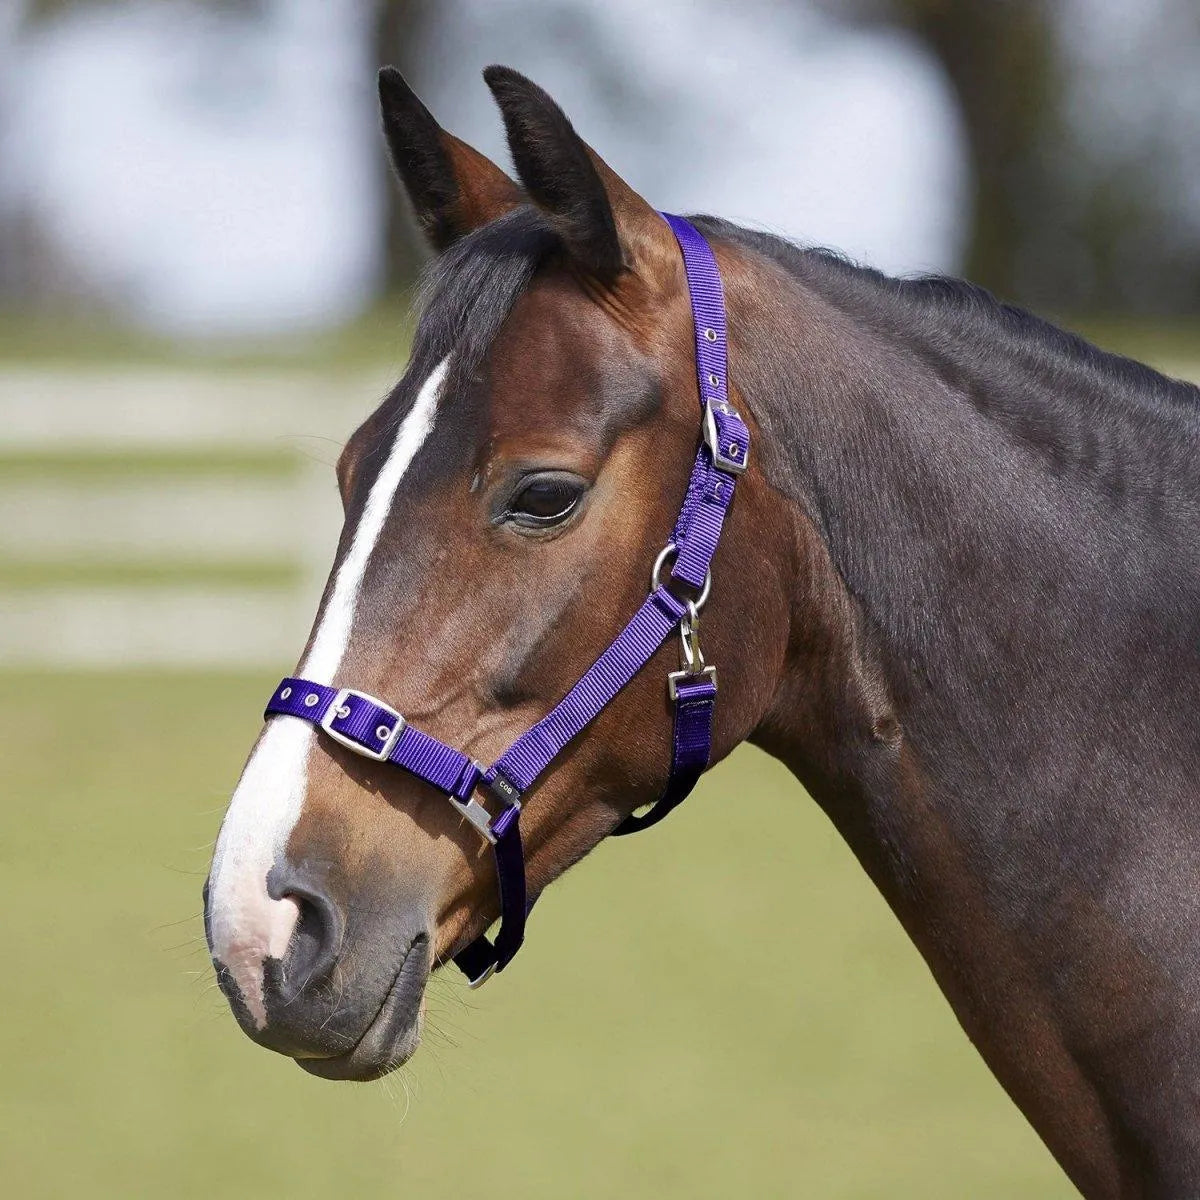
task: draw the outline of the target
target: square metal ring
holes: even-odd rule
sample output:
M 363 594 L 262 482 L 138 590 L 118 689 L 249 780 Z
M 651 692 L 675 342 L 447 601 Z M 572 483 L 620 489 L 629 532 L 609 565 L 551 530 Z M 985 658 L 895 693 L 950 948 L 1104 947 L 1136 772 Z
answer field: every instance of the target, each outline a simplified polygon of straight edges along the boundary
M 710 664 L 699 671 L 680 670 L 668 673 L 668 693 L 672 703 L 678 700 L 678 687 L 680 683 L 704 679 L 711 683 L 715 689 L 717 685 L 716 667 Z
M 495 845 L 498 839 L 491 827 L 492 816 L 484 806 L 472 797 L 464 801 L 451 794 L 448 798 L 451 804 L 476 830 L 489 844 Z
M 483 765 L 472 759 L 472 765 L 476 775 L 476 783 L 470 794 L 465 800 L 451 793 L 447 797 L 452 805 L 476 830 L 488 843 L 494 846 L 499 839 L 492 825 L 508 811 L 515 808 L 519 814 L 521 810 L 520 799 L 506 794 L 484 779 L 485 771 Z M 495 796 L 504 806 L 504 810 L 494 818 L 484 805 L 474 798 L 474 792 L 481 789 Z

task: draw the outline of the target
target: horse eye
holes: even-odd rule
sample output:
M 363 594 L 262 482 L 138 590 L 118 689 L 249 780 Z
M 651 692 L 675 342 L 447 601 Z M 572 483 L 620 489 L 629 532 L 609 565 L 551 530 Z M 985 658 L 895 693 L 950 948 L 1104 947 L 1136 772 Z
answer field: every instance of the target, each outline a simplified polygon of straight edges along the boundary
M 508 518 L 518 525 L 536 528 L 551 526 L 566 520 L 576 508 L 582 493 L 580 485 L 568 479 L 548 477 L 534 479 L 524 484 L 512 499 L 507 514 Z

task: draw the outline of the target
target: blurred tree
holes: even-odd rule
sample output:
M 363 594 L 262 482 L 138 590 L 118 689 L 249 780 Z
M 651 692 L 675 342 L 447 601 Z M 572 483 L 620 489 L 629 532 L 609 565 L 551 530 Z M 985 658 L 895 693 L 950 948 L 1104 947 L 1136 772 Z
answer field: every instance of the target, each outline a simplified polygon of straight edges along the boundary
M 1200 225 L 1183 221 L 1161 202 L 1170 147 L 1159 145 L 1157 162 L 1140 152 L 1131 163 L 1112 148 L 1093 144 L 1079 128 L 1071 104 L 1077 84 L 1064 44 L 1069 28 L 1062 0 L 989 0 L 981 4 L 956 0 L 817 0 L 834 18 L 897 28 L 917 37 L 939 61 L 958 99 L 970 158 L 972 210 L 965 274 L 1005 298 L 1065 310 L 1118 310 L 1130 307 L 1193 312 L 1200 303 Z M 1200 6 L 1193 0 L 1179 0 L 1174 6 L 1184 18 L 1191 11 L 1195 70 L 1200 72 Z M 1077 5 L 1073 19 L 1078 20 L 1084 5 Z
M 917 37 L 937 57 L 958 99 L 970 156 L 972 216 L 965 270 L 968 276 L 1006 297 L 1017 297 L 1030 290 L 1022 259 L 1030 230 L 1044 223 L 1053 180 L 1047 168 L 1052 144 L 1062 136 L 1063 69 L 1045 0 L 998 0 L 969 4 L 954 0 L 847 0 L 843 3 L 824 3 L 831 13 L 862 22 L 893 24 Z
M 436 18 L 438 0 L 370 0 L 367 9 L 370 24 L 368 35 L 373 68 L 389 64 L 398 66 L 419 91 L 423 61 L 422 45 Z M 385 200 L 383 205 L 386 254 L 383 287 L 388 294 L 408 288 L 416 277 L 427 252 L 408 205 L 388 167 L 381 138 L 378 158 L 380 185 Z M 15 0 L 20 7 L 18 21 L 29 25 L 53 18 L 66 11 L 102 2 L 98 0 Z M 210 6 L 235 8 L 242 13 L 263 5 L 263 0 L 201 0 Z
M 971 153 L 973 218 L 965 270 L 1007 296 L 1023 292 L 1027 267 L 1022 253 L 1025 236 L 1052 201 L 1054 178 L 1045 168 L 1054 142 L 1061 140 L 1064 75 L 1051 22 L 1043 0 L 1001 0 L 997 3 L 964 4 L 946 0 L 896 0 L 901 17 L 940 60 L 958 96 Z
M 436 20 L 437 0 L 376 0 L 372 36 L 373 67 L 392 65 L 399 67 L 419 95 L 423 85 L 422 72 L 428 57 L 421 52 Z M 417 226 L 408 202 L 391 171 L 381 137 L 377 159 L 383 188 L 385 221 L 384 237 L 386 249 L 384 288 L 389 295 L 411 287 L 429 251 Z

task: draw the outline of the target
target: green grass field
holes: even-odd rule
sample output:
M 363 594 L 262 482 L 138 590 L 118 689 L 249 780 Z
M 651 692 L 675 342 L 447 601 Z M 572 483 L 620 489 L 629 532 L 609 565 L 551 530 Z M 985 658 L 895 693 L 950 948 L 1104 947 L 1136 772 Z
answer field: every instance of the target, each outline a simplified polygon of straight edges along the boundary
M 780 767 L 750 749 L 715 773 L 661 830 L 602 847 L 545 897 L 531 925 L 531 942 L 510 972 L 475 994 L 448 973 L 434 981 L 426 1042 L 409 1068 L 379 1085 L 318 1082 L 242 1037 L 214 986 L 201 934 L 200 891 L 210 846 L 272 678 L 150 673 L 139 675 L 6 675 L 0 696 L 4 790 L 0 877 L 5 979 L 0 1136 L 4 1194 L 14 1197 L 458 1197 L 475 1194 L 497 1197 L 1052 1197 L 1072 1194 L 1063 1176 L 975 1055 L 915 952 L 817 808 Z

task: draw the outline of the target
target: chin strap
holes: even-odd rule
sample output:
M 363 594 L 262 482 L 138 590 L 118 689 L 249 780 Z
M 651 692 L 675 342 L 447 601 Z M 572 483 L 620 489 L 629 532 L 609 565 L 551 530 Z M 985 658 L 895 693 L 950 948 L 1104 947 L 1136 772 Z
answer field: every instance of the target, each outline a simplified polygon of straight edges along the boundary
M 493 846 L 502 920 L 494 943 L 481 935 L 453 959 L 475 988 L 510 962 L 522 944 L 530 907 L 520 829 L 521 799 L 564 748 L 633 678 L 677 628 L 682 638 L 682 667 L 667 678 L 674 713 L 672 763 L 665 792 L 647 812 L 625 819 L 614 832 L 621 835 L 639 831 L 659 822 L 688 795 L 709 763 L 717 683 L 715 667 L 706 666 L 699 645 L 700 613 L 711 589 L 711 564 L 739 474 L 746 470 L 750 433 L 728 397 L 726 313 L 720 275 L 710 245 L 694 226 L 681 217 L 665 214 L 683 253 L 695 327 L 697 376 L 703 416 L 702 435 L 683 504 L 669 541 L 654 566 L 650 594 L 617 637 L 554 708 L 513 743 L 490 768 L 408 724 L 400 713 L 368 693 L 285 677 L 270 699 L 264 716 L 294 716 L 317 724 L 331 739 L 362 756 L 399 766 L 443 793 L 464 818 Z M 696 601 L 681 600 L 668 587 L 674 581 L 698 593 Z M 475 796 L 482 790 L 500 809 L 495 817 Z M 667 584 L 659 579 L 669 561 L 671 569 Z

